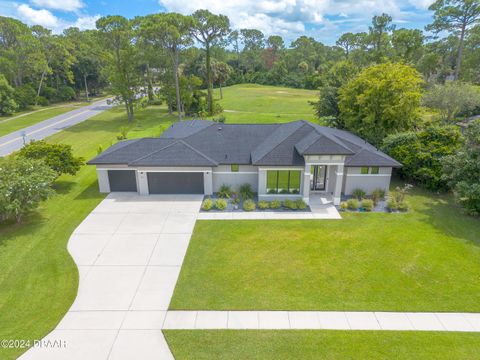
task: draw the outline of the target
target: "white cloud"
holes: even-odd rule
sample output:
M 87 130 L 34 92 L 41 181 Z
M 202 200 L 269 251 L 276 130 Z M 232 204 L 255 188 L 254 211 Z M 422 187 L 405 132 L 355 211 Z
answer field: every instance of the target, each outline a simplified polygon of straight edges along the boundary
M 388 13 L 394 17 L 400 17 L 401 13 L 400 3 L 413 0 L 276 0 L 223 0 L 159 0 L 159 3 L 169 11 L 179 12 L 187 15 L 198 9 L 208 9 L 214 13 L 227 15 L 230 19 L 233 28 L 256 28 L 268 35 L 273 34 L 288 34 L 290 38 L 296 37 L 305 31 L 306 24 L 310 24 L 310 27 L 329 27 L 330 23 L 325 16 L 336 16 L 344 18 L 361 18 L 365 23 L 365 28 L 369 24 L 372 16 L 384 12 Z
M 86 5 L 82 1 L 78 0 L 31 0 L 31 3 L 39 7 L 70 12 L 71 11 L 78 11 Z
M 77 27 L 82 30 L 89 29 L 93 29 L 96 27 L 95 24 L 97 20 L 102 16 L 99 15 L 96 15 L 92 16 L 80 16 L 71 26 Z
M 59 26 L 60 20 L 49 11 L 44 9 L 36 10 L 25 4 L 20 4 L 22 5 L 18 5 L 17 10 L 19 16 L 21 20 L 25 21 L 26 23 L 34 25 L 34 24 L 41 25 L 48 28 L 55 28 Z
M 22 21 L 30 25 L 40 25 L 52 30 L 55 33 L 60 33 L 65 29 L 71 27 L 77 27 L 82 30 L 95 28 L 95 23 L 100 17 L 100 15 L 80 15 L 73 21 L 69 21 L 57 17 L 48 10 L 44 9 L 34 9 L 24 3 L 16 7 L 16 14 L 13 16 L 18 18 Z
M 418 9 L 424 9 L 424 10 L 428 9 L 429 6 L 435 2 L 435 0 L 409 0 L 409 3 Z

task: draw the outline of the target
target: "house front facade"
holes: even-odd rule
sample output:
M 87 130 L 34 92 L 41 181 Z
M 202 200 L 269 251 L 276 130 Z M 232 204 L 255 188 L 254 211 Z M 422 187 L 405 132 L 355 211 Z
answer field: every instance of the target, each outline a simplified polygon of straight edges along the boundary
M 155 194 L 197 194 L 214 195 L 224 183 L 235 190 L 247 182 L 258 195 L 259 200 L 301 198 L 308 203 L 312 194 L 329 194 L 337 206 L 342 195 L 351 195 L 354 189 L 359 188 L 370 194 L 376 187 L 388 191 L 392 169 L 402 165 L 359 137 L 345 131 L 321 126 L 303 120 L 281 124 L 222 124 L 209 121 L 194 120 L 175 123 L 160 138 L 144 138 L 119 142 L 100 154 L 88 163 L 96 166 L 100 192 L 122 191 L 137 192 L 142 195 Z

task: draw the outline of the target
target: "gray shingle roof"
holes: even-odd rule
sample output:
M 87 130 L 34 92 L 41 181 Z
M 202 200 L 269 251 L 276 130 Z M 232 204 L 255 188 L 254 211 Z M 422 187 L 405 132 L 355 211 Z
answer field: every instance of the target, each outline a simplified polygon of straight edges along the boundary
M 318 155 L 335 154 L 346 155 L 345 166 L 386 166 L 399 167 L 401 164 L 352 133 L 322 126 L 302 120 L 283 124 L 220 124 L 209 121 L 195 120 L 175 123 L 159 138 L 148 138 L 124 141 L 114 145 L 90 161 L 89 164 L 125 164 L 134 166 L 216 166 L 220 164 L 248 164 L 270 166 L 304 166 L 304 155 Z

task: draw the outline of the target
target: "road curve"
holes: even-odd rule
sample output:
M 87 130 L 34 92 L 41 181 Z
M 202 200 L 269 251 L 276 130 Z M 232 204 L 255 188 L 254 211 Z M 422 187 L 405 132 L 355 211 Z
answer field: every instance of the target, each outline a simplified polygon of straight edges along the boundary
M 5 156 L 23 147 L 23 138 L 22 133 L 26 133 L 26 142 L 33 140 L 40 140 L 79 123 L 92 117 L 112 107 L 107 104 L 107 100 L 101 100 L 91 104 L 51 118 L 25 128 L 13 132 L 0 138 L 0 156 Z

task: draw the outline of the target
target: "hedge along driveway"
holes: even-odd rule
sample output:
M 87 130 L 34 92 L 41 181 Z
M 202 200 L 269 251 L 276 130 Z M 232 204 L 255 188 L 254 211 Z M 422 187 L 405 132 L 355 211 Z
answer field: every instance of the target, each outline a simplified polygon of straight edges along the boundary
M 463 216 L 449 198 L 417 192 L 408 198 L 414 209 L 406 214 L 367 213 L 343 214 L 343 220 L 247 221 L 198 221 L 190 245 L 170 307 L 173 310 L 338 310 L 365 311 L 421 311 L 480 312 L 480 237 L 480 220 Z

